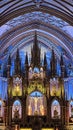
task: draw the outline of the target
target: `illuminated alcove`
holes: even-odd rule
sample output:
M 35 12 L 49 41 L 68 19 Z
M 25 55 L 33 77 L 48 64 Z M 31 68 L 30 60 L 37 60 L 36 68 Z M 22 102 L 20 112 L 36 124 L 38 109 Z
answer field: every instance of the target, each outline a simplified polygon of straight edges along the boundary
M 1 99 L 0 102 L 0 117 L 2 117 L 3 119 L 4 113 L 4 103 Z
M 14 101 L 12 108 L 12 119 L 18 118 L 19 120 L 22 116 L 22 109 L 21 104 L 19 100 L 15 100 L 17 101 Z
M 73 102 L 72 99 L 69 103 L 69 117 L 73 117 Z
M 57 100 L 53 100 L 51 107 L 51 117 L 55 119 L 60 119 L 60 105 L 58 101 Z
M 46 104 L 46 98 L 42 93 L 38 91 L 36 91 L 32 92 L 29 96 L 28 94 L 27 101 L 27 115 L 30 116 L 38 116 L 36 115 L 41 116 L 47 115 L 46 114 L 47 112 L 46 107 L 47 109 Z
M 18 78 L 14 79 L 13 84 L 13 88 L 12 95 L 15 96 L 21 96 L 22 94 L 22 80 L 17 77 Z

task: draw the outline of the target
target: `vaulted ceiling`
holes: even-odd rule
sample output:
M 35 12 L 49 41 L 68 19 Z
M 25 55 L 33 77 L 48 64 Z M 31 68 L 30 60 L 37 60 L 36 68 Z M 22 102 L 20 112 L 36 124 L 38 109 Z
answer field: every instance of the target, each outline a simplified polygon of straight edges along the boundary
M 18 47 L 21 50 L 27 51 L 29 50 L 27 46 L 32 45 L 32 44 L 34 40 L 35 30 L 37 33 L 37 38 L 40 45 L 44 47 L 46 51 L 51 51 L 51 50 L 53 46 L 56 56 L 57 54 L 58 59 L 60 59 L 61 52 L 62 53 L 63 53 L 66 60 L 72 63 L 73 63 L 73 16 L 72 11 L 73 13 L 73 6 L 72 8 L 73 2 L 73 0 L 13 0 L 2 0 L 0 4 L 1 6 L 1 19 L 0 26 L 1 24 L 0 31 L 1 29 L 0 35 L 1 39 L 0 44 L 0 59 L 2 60 L 6 58 L 9 54 L 10 52 L 13 57 Z

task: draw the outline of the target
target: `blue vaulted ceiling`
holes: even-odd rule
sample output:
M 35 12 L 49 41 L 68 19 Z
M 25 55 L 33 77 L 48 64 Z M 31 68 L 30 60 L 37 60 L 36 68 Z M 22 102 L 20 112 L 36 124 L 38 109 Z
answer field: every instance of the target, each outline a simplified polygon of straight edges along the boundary
M 43 53 L 45 51 L 46 51 L 48 55 L 48 58 L 52 48 L 53 47 L 58 60 L 60 60 L 61 52 L 63 55 L 66 63 L 69 63 L 66 65 L 71 67 L 69 68 L 73 68 L 72 66 L 73 62 L 73 32 L 72 9 L 72 0 L 68 1 L 70 0 L 61 1 L 63 0 L 57 1 L 59 0 L 48 0 L 50 1 L 44 0 L 39 1 L 31 0 L 25 0 L 20 1 L 18 0 L 12 1 L 8 1 L 2 0 L 1 3 L 1 19 L 0 26 L 1 24 L 0 31 L 1 29 L 0 34 L 1 39 L 0 44 L 0 64 L 2 65 L 5 61 L 6 60 L 7 61 L 8 56 L 10 53 L 13 58 L 16 51 L 18 47 L 20 51 L 20 52 L 25 54 L 25 52 L 29 50 L 29 56 L 30 54 L 30 49 L 33 43 L 34 39 L 35 30 L 37 31 L 37 35 L 38 41 L 42 49 L 42 52 L 41 57 Z M 39 4 L 39 6 L 36 6 L 36 2 L 40 3 Z

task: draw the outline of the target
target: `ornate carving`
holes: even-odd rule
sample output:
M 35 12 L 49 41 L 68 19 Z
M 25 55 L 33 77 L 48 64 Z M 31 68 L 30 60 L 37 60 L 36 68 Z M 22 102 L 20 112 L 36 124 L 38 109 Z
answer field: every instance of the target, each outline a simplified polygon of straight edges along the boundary
M 44 0 L 33 0 L 34 4 L 35 2 L 36 7 L 38 7 L 39 8 L 41 4 L 43 1 Z

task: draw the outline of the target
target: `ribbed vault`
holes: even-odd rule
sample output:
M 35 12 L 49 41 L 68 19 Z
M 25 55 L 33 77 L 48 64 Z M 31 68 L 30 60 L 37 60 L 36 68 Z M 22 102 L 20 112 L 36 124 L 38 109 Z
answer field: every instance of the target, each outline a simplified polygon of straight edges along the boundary
M 6 51 L 8 47 L 12 45 L 13 49 L 12 47 L 12 53 L 15 48 L 19 48 L 19 45 L 22 49 L 24 45 L 25 47 L 25 45 L 34 41 L 34 38 L 35 30 L 37 30 L 38 40 L 39 42 L 43 44 L 47 47 L 51 49 L 53 46 L 55 50 L 56 48 L 56 52 L 58 48 L 56 47 L 60 46 L 64 49 L 63 50 L 67 51 L 68 54 L 71 59 L 72 55 L 72 44 L 69 43 L 71 43 L 71 39 L 67 37 L 68 36 L 57 29 L 50 26 L 47 26 L 43 24 L 41 24 L 41 26 L 39 22 L 34 22 L 25 26 L 24 25 L 21 27 L 14 29 L 11 30 L 11 34 L 9 31 L 8 35 L 6 32 L 6 34 L 2 40 L 1 53 L 5 52 L 5 49 Z M 10 52 L 8 53 L 11 53 L 11 49 Z
M 0 52 L 0 58 L 1 60 L 6 58 L 10 53 L 12 57 L 13 57 L 18 47 L 21 50 L 29 51 L 24 48 L 28 45 L 32 44 L 34 40 L 35 30 L 37 33 L 37 38 L 40 45 L 41 46 L 45 47 L 46 51 L 50 51 L 50 53 L 53 46 L 56 56 L 57 54 L 58 59 L 60 59 L 61 53 L 63 53 L 66 60 L 72 63 L 73 63 L 73 38 L 71 33 L 71 35 L 66 31 L 68 31 L 67 28 L 72 28 L 73 23 L 72 18 L 72 0 L 69 4 L 69 0 L 65 1 L 59 0 L 61 1 L 55 0 L 42 0 L 42 2 L 39 7 L 36 6 L 34 0 L 21 0 L 23 1 L 15 0 L 14 2 L 12 1 L 3 1 L 5 0 L 1 1 L 1 23 L 0 22 L 2 28 L 1 28 L 2 30 L 4 26 L 7 29 L 3 31 L 1 35 Z
M 37 0 L 20 0 L 22 1 L 18 0 L 12 1 L 6 0 L 2 0 L 0 6 L 1 4 L 1 16 L 2 20 L 1 21 L 1 25 L 2 25 L 11 19 L 21 15 L 28 12 L 39 11 L 40 11 L 52 14 L 53 15 L 63 19 L 66 21 L 67 21 L 72 25 L 73 25 L 72 18 L 72 14 L 73 8 L 72 10 L 73 1 L 71 0 L 63 0 L 65 1 L 61 0 L 41 0 L 40 6 L 40 8 L 37 8 L 35 5 Z M 40 0 L 38 0 L 39 1 L 40 3 Z

